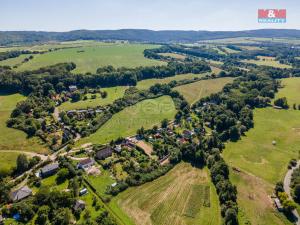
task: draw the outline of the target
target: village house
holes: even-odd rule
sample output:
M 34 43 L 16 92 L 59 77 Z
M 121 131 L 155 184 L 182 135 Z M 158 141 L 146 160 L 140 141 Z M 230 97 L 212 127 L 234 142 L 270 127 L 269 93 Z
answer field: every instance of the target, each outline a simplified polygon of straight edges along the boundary
M 70 85 L 69 87 L 69 91 L 72 92 L 77 91 L 78 90 L 76 85 Z
M 113 150 L 110 146 L 105 147 L 104 149 L 100 150 L 96 153 L 96 158 L 100 160 L 102 160 L 108 157 L 112 156 Z
M 189 130 L 184 130 L 183 132 L 183 136 L 186 138 L 192 138 L 194 136 L 194 132 Z
M 123 150 L 122 149 L 121 145 L 116 145 L 114 148 L 115 151 L 119 153 Z
M 76 200 L 74 207 L 75 212 L 76 211 L 80 209 L 80 210 L 84 210 L 86 206 L 86 203 L 82 200 Z
M 32 190 L 27 186 L 23 186 L 23 187 L 17 190 L 12 192 L 11 195 L 11 200 L 14 202 L 16 202 L 26 198 L 32 195 Z
M 93 159 L 89 158 L 82 160 L 77 164 L 77 169 L 87 169 L 94 165 L 95 161 Z
M 41 169 L 40 173 L 41 177 L 45 178 L 46 177 L 50 176 L 56 173 L 59 168 L 59 164 L 58 163 L 55 163 L 47 165 Z

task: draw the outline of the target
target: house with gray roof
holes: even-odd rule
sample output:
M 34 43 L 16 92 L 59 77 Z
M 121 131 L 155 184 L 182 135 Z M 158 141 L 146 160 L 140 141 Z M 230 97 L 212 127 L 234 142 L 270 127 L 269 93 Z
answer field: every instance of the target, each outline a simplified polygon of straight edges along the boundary
M 59 168 L 59 164 L 58 163 L 55 163 L 47 165 L 41 169 L 41 177 L 44 177 L 42 178 L 50 176 L 56 173 Z
M 13 202 L 16 202 L 24 199 L 32 195 L 32 190 L 27 186 L 23 186 L 23 187 L 17 190 L 12 192 L 11 194 L 11 198 Z

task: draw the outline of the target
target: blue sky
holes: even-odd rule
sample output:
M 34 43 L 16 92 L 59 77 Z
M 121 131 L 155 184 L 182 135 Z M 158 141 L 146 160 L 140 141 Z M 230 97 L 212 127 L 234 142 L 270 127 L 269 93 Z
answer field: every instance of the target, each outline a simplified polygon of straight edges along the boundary
M 270 28 L 283 28 L 300 29 L 300 4 L 299 0 L 193 0 L 85 0 L 1 0 L 0 5 L 0 30 L 31 30 L 54 31 L 66 31 L 78 29 L 115 29 L 132 28 L 162 30 L 239 30 Z M 260 8 L 283 8 L 287 9 L 287 24 L 257 24 L 257 10 Z

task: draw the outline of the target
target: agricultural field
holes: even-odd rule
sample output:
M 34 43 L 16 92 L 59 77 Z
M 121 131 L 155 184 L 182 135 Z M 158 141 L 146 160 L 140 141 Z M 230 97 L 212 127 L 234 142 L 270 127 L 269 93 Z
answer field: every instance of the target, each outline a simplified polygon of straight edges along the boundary
M 231 171 L 232 181 L 237 185 L 238 191 L 238 202 L 242 209 L 240 213 L 240 219 L 244 224 L 249 221 L 253 224 L 290 224 L 283 216 L 275 211 L 270 196 L 273 191 L 276 182 L 282 180 L 286 172 L 288 163 L 291 159 L 299 157 L 300 133 L 300 111 L 296 110 L 278 110 L 271 108 L 265 108 L 263 109 L 255 109 L 254 114 L 254 121 L 255 127 L 245 134 L 247 135 L 235 143 L 227 143 L 223 155 L 227 163 L 231 166 L 239 169 L 242 172 Z M 294 88 L 292 87 L 294 78 L 289 78 L 282 81 L 287 85 L 282 89 L 280 89 L 276 97 L 282 96 L 286 96 L 290 102 L 298 96 L 298 92 L 294 91 L 286 91 Z M 271 144 L 276 140 L 276 145 Z
M 217 225 L 221 225 L 220 210 L 218 200 L 214 187 L 210 182 L 209 174 L 207 169 L 200 169 L 193 167 L 187 163 L 181 163 L 178 165 L 165 175 L 153 181 L 137 187 L 130 188 L 111 200 L 110 205 L 113 210 L 121 210 L 129 215 L 135 223 L 137 225 L 162 225 L 166 224 L 185 225 L 204 224 Z
M 196 82 L 176 87 L 174 89 L 180 92 L 190 104 L 194 103 L 198 100 L 211 94 L 214 93 L 221 91 L 225 84 L 233 82 L 233 78 L 218 78 L 216 79 L 203 80 Z
M 143 126 L 146 129 L 148 129 L 155 125 L 160 123 L 165 118 L 169 119 L 173 119 L 176 113 L 175 105 L 171 97 L 167 96 L 164 96 L 154 99 L 145 100 L 136 104 L 136 105 L 128 107 L 116 114 L 97 131 L 96 133 L 92 134 L 88 137 L 84 138 L 79 141 L 79 144 L 90 143 L 101 143 L 103 144 L 109 142 L 113 139 L 117 139 L 119 137 L 126 137 L 135 134 L 137 130 Z
M 2 150 L 6 150 L 27 151 L 39 153 L 47 153 L 48 151 L 46 147 L 40 144 L 42 141 L 37 138 L 27 138 L 27 135 L 23 132 L 19 130 L 7 127 L 6 122 L 10 116 L 11 113 L 17 103 L 17 102 L 21 101 L 25 99 L 25 97 L 19 94 L 5 95 L 7 94 L 0 94 L 0 130 L 1 134 L 0 139 L 0 155 Z
M 84 73 L 88 72 L 95 73 L 98 68 L 104 66 L 111 65 L 117 68 L 120 67 L 131 67 L 146 66 L 161 65 L 166 63 L 156 60 L 148 59 L 144 57 L 143 52 L 146 49 L 159 47 L 156 45 L 132 44 L 124 44 L 120 43 L 116 44 L 108 44 L 104 43 L 102 44 L 97 44 L 94 46 L 86 46 L 82 47 L 66 48 L 42 54 L 34 55 L 34 59 L 33 59 L 28 62 L 21 65 L 17 68 L 18 71 L 31 70 L 51 65 L 58 63 L 69 62 L 74 62 L 77 66 L 73 73 Z
M 279 68 L 292 68 L 292 66 L 284 64 L 279 63 L 281 62 L 276 61 L 274 57 L 258 56 L 259 60 L 242 60 L 242 62 L 254 64 L 261 66 L 267 66 Z
M 160 79 L 149 79 L 143 80 L 138 82 L 137 87 L 139 89 L 147 89 L 151 87 L 152 86 L 157 83 L 162 84 L 166 84 L 172 81 L 178 81 L 188 79 L 192 79 L 196 78 L 203 77 L 210 74 L 211 73 L 204 73 L 200 74 L 182 74 L 171 77 L 168 77 Z
M 117 87 L 105 88 L 101 88 L 101 91 L 106 91 L 107 93 L 107 97 L 105 98 L 101 98 L 100 94 L 96 94 L 97 98 L 92 100 L 91 95 L 92 94 L 87 94 L 88 99 L 86 100 L 81 100 L 77 102 L 72 102 L 71 100 L 67 102 L 65 102 L 61 105 L 59 107 L 60 110 L 68 111 L 69 110 L 78 109 L 93 108 L 91 107 L 101 106 L 113 103 L 116 99 L 122 98 L 124 94 L 127 87 L 123 86 L 119 86 Z
M 14 152 L 0 152 L 0 173 L 8 174 L 16 165 L 16 160 L 18 156 L 19 155 Z

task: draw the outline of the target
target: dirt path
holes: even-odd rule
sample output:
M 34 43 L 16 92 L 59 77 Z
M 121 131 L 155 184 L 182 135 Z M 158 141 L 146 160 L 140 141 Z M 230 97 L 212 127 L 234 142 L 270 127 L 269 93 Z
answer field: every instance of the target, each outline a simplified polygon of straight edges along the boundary
M 288 195 L 291 200 L 292 200 L 290 184 L 291 183 L 291 179 L 293 171 L 297 168 L 299 168 L 300 164 L 300 159 L 297 163 L 297 165 L 288 170 L 285 176 L 284 181 L 284 190 Z M 298 210 L 295 210 L 292 212 L 297 219 L 296 225 L 300 225 L 300 217 L 297 211 Z
M 151 154 L 153 151 L 153 147 L 149 144 L 148 144 L 145 142 L 140 140 L 140 141 L 137 142 L 136 145 L 144 150 L 145 153 L 151 158 L 153 158 L 153 155 Z

